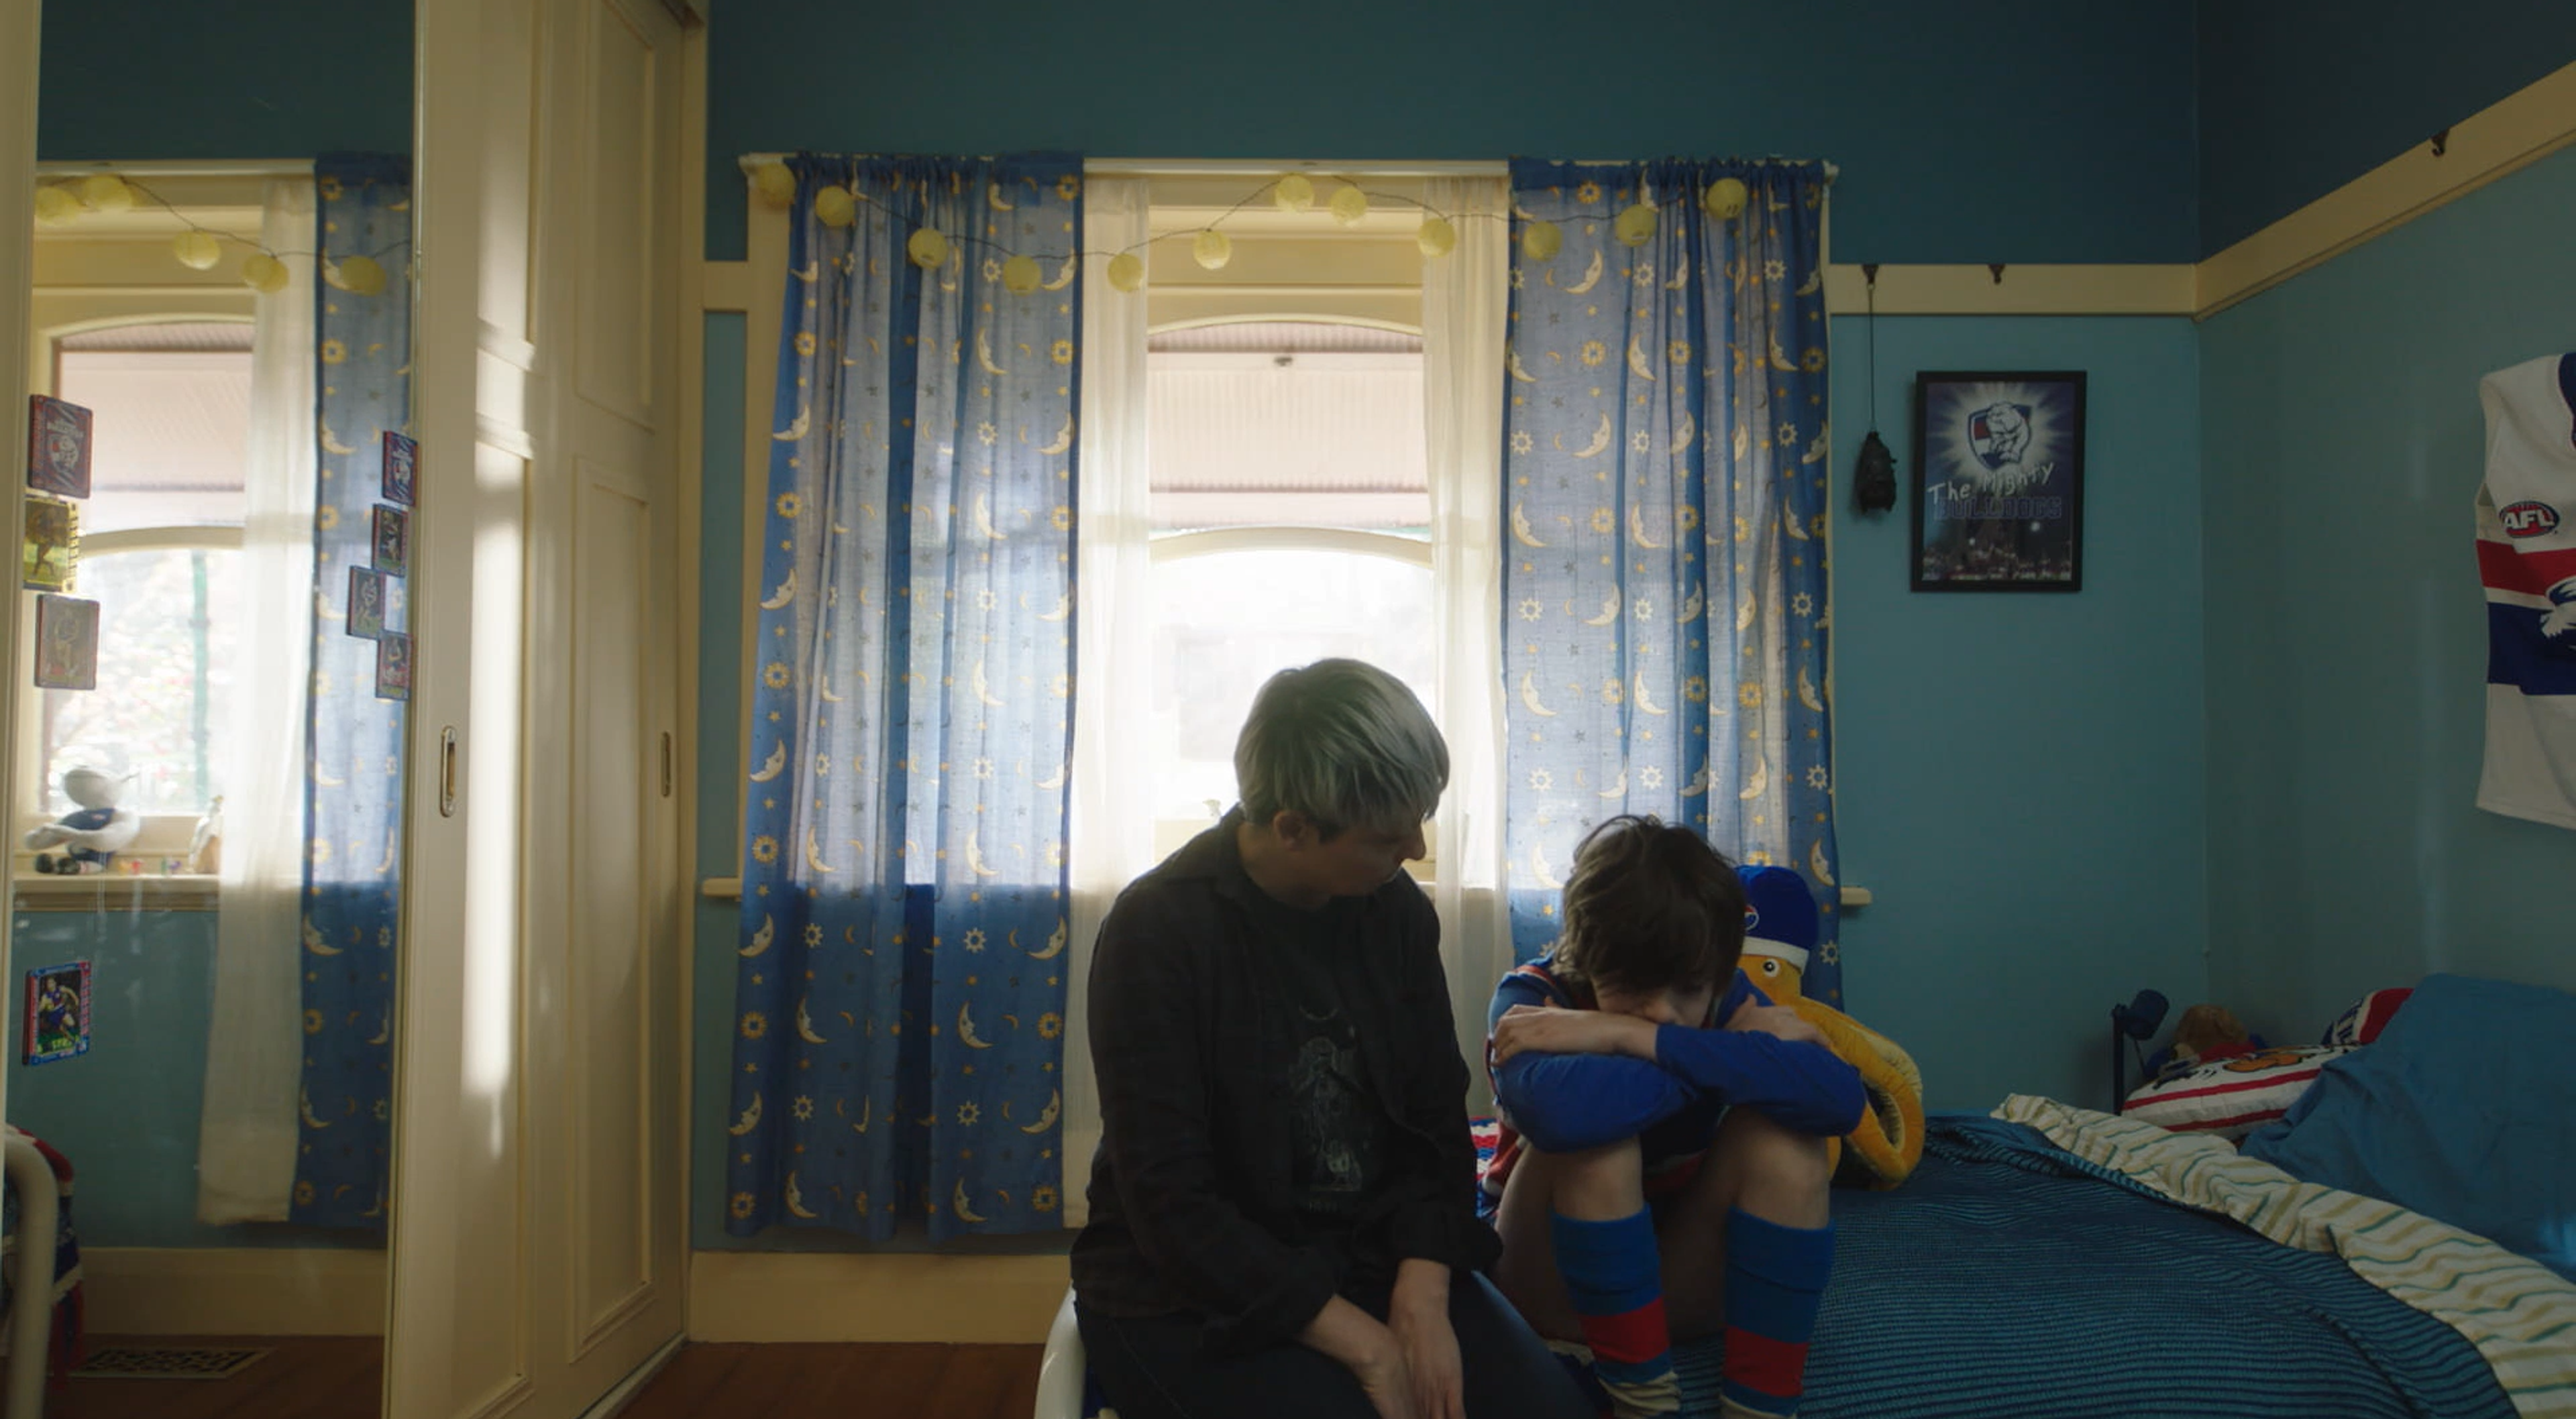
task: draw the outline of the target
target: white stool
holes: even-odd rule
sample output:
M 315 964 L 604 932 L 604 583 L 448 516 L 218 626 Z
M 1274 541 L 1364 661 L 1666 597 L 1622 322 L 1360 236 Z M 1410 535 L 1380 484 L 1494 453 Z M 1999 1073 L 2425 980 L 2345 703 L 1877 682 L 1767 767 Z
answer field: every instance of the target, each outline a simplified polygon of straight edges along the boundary
M 1069 1287 L 1050 1328 L 1041 1364 L 1032 1419 L 1083 1419 L 1086 1361 L 1084 1345 L 1078 1329 L 1073 1292 Z

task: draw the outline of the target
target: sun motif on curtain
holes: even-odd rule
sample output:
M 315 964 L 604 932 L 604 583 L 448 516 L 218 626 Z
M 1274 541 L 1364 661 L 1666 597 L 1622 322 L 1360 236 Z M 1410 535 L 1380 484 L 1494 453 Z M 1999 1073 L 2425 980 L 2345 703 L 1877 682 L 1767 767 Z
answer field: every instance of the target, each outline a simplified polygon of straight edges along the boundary
M 289 1216 L 296 1223 L 384 1230 L 386 1217 L 407 702 L 379 694 L 379 640 L 349 633 L 350 570 L 376 564 L 375 509 L 384 502 L 383 433 L 410 431 L 410 177 L 407 157 L 327 156 L 316 163 L 318 474 L 314 526 L 315 590 L 309 707 L 302 991 L 303 1050 L 299 1148 Z M 393 576 L 382 615 L 386 632 L 408 634 L 407 576 Z M 382 267 L 383 283 L 343 275 L 343 265 L 362 256 Z
M 829 1225 L 884 1240 L 902 1216 L 926 1217 L 933 1238 L 1060 1226 L 1062 1069 L 1069 905 L 1064 838 L 1070 741 L 1081 171 L 1075 158 L 905 159 L 802 156 L 788 163 L 796 179 L 758 594 L 727 1177 L 728 1230 L 744 1235 L 776 1223 Z M 1013 255 L 1038 258 L 1038 281 L 1004 280 Z
M 1739 862 L 1793 866 L 1806 874 L 1824 912 L 1823 940 L 1804 977 L 1808 997 L 1841 1003 L 1831 741 L 1826 678 L 1827 336 L 1819 242 L 1826 177 L 1819 164 L 1671 161 L 1602 166 L 1515 161 L 1503 504 L 1509 525 L 1502 593 L 1507 829 L 1515 951 L 1528 958 L 1557 935 L 1557 893 L 1577 842 L 1600 820 L 1627 811 L 1688 823 Z

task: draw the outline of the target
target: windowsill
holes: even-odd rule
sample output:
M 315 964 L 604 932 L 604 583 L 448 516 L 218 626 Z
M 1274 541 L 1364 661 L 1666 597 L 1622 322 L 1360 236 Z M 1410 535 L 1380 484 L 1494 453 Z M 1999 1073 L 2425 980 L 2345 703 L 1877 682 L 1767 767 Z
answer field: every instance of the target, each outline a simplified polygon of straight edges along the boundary
M 709 901 L 739 901 L 741 896 L 741 883 L 738 877 L 711 878 L 701 880 L 700 895 Z M 1873 896 L 1868 888 L 1844 886 L 1838 889 L 1839 904 L 1847 911 L 1865 908 L 1872 904 Z M 1424 882 L 1426 889 L 1432 884 Z
M 11 879 L 14 912 L 56 912 L 154 910 L 167 911 L 214 911 L 219 905 L 219 877 L 207 874 L 128 874 L 117 872 L 87 875 L 61 876 L 35 874 L 22 866 Z

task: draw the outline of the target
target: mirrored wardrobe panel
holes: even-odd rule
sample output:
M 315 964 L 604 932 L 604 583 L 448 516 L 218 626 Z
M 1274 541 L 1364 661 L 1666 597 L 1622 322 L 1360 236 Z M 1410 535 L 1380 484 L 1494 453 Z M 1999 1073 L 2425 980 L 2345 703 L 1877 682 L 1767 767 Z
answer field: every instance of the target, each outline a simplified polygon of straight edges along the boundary
M 28 446 L 7 459 L 22 529 L 6 774 L 10 980 L 6 1111 L 13 1277 L 53 1272 L 50 1336 L 40 1357 L 15 1344 L 5 1363 L 53 1371 L 43 1411 L 56 1416 L 374 1416 L 381 1406 L 409 746 L 411 525 L 420 495 L 411 405 L 410 6 L 391 6 L 377 51 L 403 59 L 384 152 L 327 151 L 294 130 L 342 131 L 362 85 L 339 57 L 269 34 L 256 73 L 151 84 L 147 56 L 124 104 L 96 96 L 102 21 L 56 1 L 46 12 L 30 311 Z M 133 22 L 169 22 L 171 9 L 118 1 Z M 206 155 L 229 124 L 240 156 Z

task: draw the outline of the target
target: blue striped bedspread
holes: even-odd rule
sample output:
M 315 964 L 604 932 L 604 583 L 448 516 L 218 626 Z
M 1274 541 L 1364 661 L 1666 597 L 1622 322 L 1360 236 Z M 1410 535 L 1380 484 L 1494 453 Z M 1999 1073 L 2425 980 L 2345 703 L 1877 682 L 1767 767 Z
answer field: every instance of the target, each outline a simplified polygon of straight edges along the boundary
M 2476 1347 L 2456 1330 L 2361 1279 L 2341 1257 L 2287 1248 L 2232 1221 L 2175 1204 L 2112 1170 L 2055 1148 L 2030 1127 L 1991 1119 L 1940 1116 L 1929 1123 L 1922 1167 L 1894 1193 L 1836 1193 L 1837 1262 L 1809 1358 L 1805 1419 L 2143 1419 L 2279 1419 L 2283 1417 L 2507 1419 L 2517 1412 Z M 1713 1339 L 1683 1346 L 1677 1354 L 1688 1414 L 1713 1414 L 1723 1346 Z

